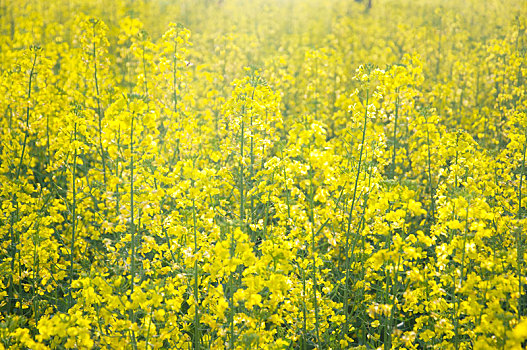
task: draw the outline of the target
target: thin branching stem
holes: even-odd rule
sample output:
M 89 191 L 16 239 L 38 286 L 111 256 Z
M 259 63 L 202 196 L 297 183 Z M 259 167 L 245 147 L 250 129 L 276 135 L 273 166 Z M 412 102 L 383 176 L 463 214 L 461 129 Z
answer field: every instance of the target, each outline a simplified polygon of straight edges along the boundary
M 345 271 L 344 301 L 345 324 L 342 330 L 342 335 L 344 336 L 348 333 L 349 325 L 349 292 L 350 266 L 349 245 L 351 229 L 351 224 L 356 198 L 357 191 L 361 168 L 366 133 L 368 113 L 369 93 L 367 89 L 366 94 L 365 108 L 363 124 L 362 137 L 356 174 L 354 187 L 352 196 L 352 200 L 349 211 L 346 234 L 345 251 L 346 256 Z

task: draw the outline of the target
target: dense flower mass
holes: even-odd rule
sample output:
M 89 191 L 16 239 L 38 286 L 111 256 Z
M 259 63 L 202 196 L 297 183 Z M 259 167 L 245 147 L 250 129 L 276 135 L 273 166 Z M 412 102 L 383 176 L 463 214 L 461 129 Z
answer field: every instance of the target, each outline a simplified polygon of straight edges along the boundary
M 521 349 L 527 345 L 527 83 L 527 2 L 519 0 L 398 0 L 224 0 L 1 0 L 0 13 L 0 349 Z

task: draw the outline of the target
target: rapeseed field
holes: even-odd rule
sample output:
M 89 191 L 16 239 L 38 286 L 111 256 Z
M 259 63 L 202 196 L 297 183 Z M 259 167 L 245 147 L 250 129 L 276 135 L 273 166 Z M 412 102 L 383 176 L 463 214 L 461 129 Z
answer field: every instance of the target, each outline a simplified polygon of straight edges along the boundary
M 527 347 L 527 2 L 520 0 L 250 0 L 0 0 L 0 349 L 521 349 Z

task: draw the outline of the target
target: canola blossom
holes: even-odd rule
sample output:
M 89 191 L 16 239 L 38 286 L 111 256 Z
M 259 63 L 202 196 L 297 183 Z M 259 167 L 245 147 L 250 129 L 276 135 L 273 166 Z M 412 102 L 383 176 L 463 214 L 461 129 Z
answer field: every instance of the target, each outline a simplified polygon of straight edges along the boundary
M 527 5 L 526 1 L 382 0 L 0 0 L 0 349 L 519 349 L 527 348 Z

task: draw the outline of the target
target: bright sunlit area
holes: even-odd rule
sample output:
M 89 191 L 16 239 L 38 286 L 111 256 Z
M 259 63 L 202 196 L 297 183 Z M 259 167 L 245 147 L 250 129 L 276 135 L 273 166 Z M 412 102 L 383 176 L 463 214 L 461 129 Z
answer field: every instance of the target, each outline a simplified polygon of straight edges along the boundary
M 0 350 L 9 349 L 186 349 L 364 350 L 369 349 L 495 349 L 520 350 L 527 347 L 527 88 L 527 2 L 522 0 L 72 0 L 0 0 Z

